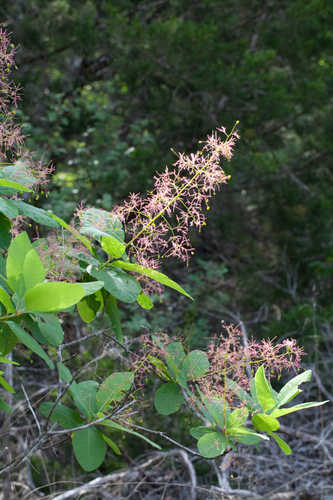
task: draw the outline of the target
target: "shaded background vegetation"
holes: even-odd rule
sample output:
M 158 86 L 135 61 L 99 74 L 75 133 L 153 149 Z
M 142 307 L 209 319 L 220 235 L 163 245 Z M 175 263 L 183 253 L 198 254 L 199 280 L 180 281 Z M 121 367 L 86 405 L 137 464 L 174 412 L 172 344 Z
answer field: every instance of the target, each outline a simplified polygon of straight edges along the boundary
M 254 0 L 162 0 L 158 1 L 110 0 L 28 0 L 1 0 L 0 18 L 18 46 L 16 78 L 24 88 L 24 100 L 19 112 L 29 147 L 56 167 L 47 199 L 41 197 L 38 203 L 69 221 L 79 202 L 109 210 L 130 192 L 147 190 L 151 187 L 154 173 L 175 160 L 172 150 L 191 152 L 212 129 L 222 125 L 229 129 L 239 120 L 240 139 L 232 162 L 224 166 L 233 178 L 214 199 L 206 230 L 192 236 L 197 252 L 186 270 L 172 262 L 165 264 L 164 271 L 178 280 L 197 299 L 193 304 L 169 292 L 156 302 L 153 312 L 144 314 L 131 307 L 122 311 L 126 334 L 131 337 L 161 328 L 170 334 L 185 336 L 191 346 L 204 346 L 208 337 L 220 331 L 220 320 L 241 323 L 249 336 L 285 338 L 294 336 L 308 353 L 305 363 L 314 367 L 324 383 L 316 397 L 323 397 L 322 390 L 331 391 L 332 355 L 333 221 L 333 98 L 333 4 L 327 0 L 272 0 L 265 2 Z M 143 451 L 135 442 L 126 442 L 126 456 L 136 456 Z M 124 461 L 110 457 L 109 470 L 124 466 Z M 93 345 L 80 353 L 90 361 Z M 181 437 L 184 421 L 179 421 L 175 434 Z M 155 426 L 154 415 L 146 415 L 146 423 Z M 68 332 L 84 327 L 77 321 Z

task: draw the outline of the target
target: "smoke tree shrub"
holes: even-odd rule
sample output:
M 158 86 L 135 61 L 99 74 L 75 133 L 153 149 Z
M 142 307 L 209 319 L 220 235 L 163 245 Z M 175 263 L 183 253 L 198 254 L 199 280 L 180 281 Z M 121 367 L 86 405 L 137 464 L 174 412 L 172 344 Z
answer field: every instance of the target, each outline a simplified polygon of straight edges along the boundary
M 134 194 L 111 212 L 91 207 L 78 209 L 75 222 L 70 225 L 56 215 L 37 208 L 22 199 L 22 193 L 33 197 L 38 186 L 45 184 L 51 168 L 31 159 L 32 155 L 24 149 L 24 138 L 15 119 L 15 107 L 19 98 L 17 87 L 10 81 L 8 75 L 14 64 L 14 50 L 5 31 L 0 28 L 0 151 L 2 163 L 0 169 L 0 364 L 17 364 L 8 357 L 19 343 L 43 360 L 58 382 L 50 401 L 41 402 L 38 416 L 39 435 L 27 454 L 32 453 L 52 436 L 64 434 L 71 437 L 75 457 L 84 470 L 93 471 L 103 463 L 108 446 L 116 454 L 121 454 L 118 443 L 109 436 L 116 431 L 130 433 L 160 450 L 159 445 L 137 430 L 143 430 L 128 420 L 135 402 L 135 390 L 144 384 L 147 375 L 155 374 L 162 382 L 154 397 L 154 406 L 161 415 L 175 414 L 185 402 L 202 423 L 188 431 L 197 442 L 198 454 L 209 459 L 222 455 L 238 444 L 255 445 L 272 437 L 286 454 L 292 451 L 276 432 L 280 426 L 278 418 L 286 414 L 323 403 L 305 403 L 289 407 L 284 406 L 301 392 L 299 386 L 311 378 L 311 370 L 297 375 L 276 393 L 270 382 L 285 369 L 299 370 L 302 352 L 291 339 L 275 345 L 269 341 L 242 343 L 237 328 L 228 327 L 225 334 L 211 342 L 206 351 L 194 350 L 187 353 L 182 342 L 156 336 L 143 339 L 143 350 L 132 353 L 128 371 L 110 373 L 103 381 L 89 380 L 79 381 L 79 372 L 74 374 L 61 356 L 67 340 L 58 313 L 64 311 L 74 314 L 74 306 L 84 322 L 90 323 L 99 315 L 105 314 L 110 318 L 115 341 L 122 347 L 124 340 L 117 303 L 136 303 L 145 310 L 154 307 L 149 293 L 166 286 L 192 300 L 190 296 L 182 287 L 159 270 L 162 259 L 175 256 L 187 262 L 193 251 L 188 234 L 190 227 L 202 228 L 211 198 L 228 179 L 221 165 L 221 161 L 230 161 L 238 135 L 235 126 L 229 134 L 222 127 L 207 138 L 198 152 L 191 155 L 179 154 L 175 165 L 156 176 L 153 190 L 144 197 Z M 32 243 L 27 233 L 12 223 L 30 220 L 58 231 Z M 0 409 L 9 414 L 13 411 L 5 396 L 0 398 Z M 0 384 L 6 392 L 13 393 L 16 389 L 5 380 L 1 371 Z M 21 463 L 23 457 L 16 457 L 0 471 L 8 471 Z

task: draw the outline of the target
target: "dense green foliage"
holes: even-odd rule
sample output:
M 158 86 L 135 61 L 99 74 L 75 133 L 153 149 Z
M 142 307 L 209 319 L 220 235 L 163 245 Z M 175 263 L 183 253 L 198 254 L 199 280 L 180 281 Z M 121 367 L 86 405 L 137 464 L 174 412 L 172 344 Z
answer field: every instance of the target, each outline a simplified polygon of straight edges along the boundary
M 65 0 L 45 3 L 35 0 L 27 5 L 4 2 L 2 8 L 19 47 L 17 76 L 24 88 L 24 119 L 31 149 L 39 151 L 54 162 L 56 170 L 46 206 L 67 219 L 80 201 L 108 209 L 129 192 L 141 191 L 150 186 L 153 173 L 174 159 L 170 149 L 191 151 L 197 140 L 222 123 L 229 128 L 238 118 L 242 140 L 231 168 L 232 180 L 215 202 L 211 224 L 198 243 L 204 253 L 214 254 L 216 273 L 222 259 L 229 270 L 229 300 L 224 295 L 220 300 L 247 319 L 263 305 L 269 317 L 262 331 L 275 335 L 281 331 L 300 332 L 311 338 L 313 333 L 303 325 L 304 316 L 318 314 L 318 307 L 330 317 L 331 273 L 332 177 L 331 167 L 332 103 L 329 90 L 333 84 L 331 48 L 333 44 L 332 23 L 333 15 L 331 2 L 313 1 L 274 2 L 264 8 L 260 2 L 191 2 L 181 1 L 152 3 L 88 1 L 83 4 Z M 192 321 L 197 314 L 193 309 L 189 314 Z M 282 319 L 277 329 L 273 318 Z
M 229 130 L 238 119 L 241 138 L 233 161 L 226 167 L 232 178 L 212 202 L 207 225 L 199 235 L 193 234 L 193 243 L 197 250 L 186 273 L 176 263 L 165 264 L 163 270 L 183 286 L 196 301 L 187 301 L 185 296 L 166 291 L 161 302 L 154 298 L 155 309 L 139 313 L 131 300 L 125 300 L 111 323 L 121 341 L 124 335 L 134 339 L 144 329 L 153 332 L 160 328 L 170 334 L 184 336 L 187 350 L 206 347 L 207 339 L 218 330 L 221 319 L 242 324 L 250 336 L 281 339 L 294 336 L 308 353 L 307 362 L 317 362 L 316 369 L 326 377 L 333 367 L 330 357 L 332 324 L 333 258 L 332 228 L 333 216 L 333 183 L 332 158 L 333 106 L 331 91 L 333 87 L 333 4 L 327 0 L 276 0 L 264 5 L 256 0 L 135 2 L 130 0 L 65 0 L 17 2 L 1 0 L 1 18 L 18 48 L 16 80 L 23 86 L 24 100 L 18 112 L 29 148 L 56 166 L 47 197 L 35 201 L 35 205 L 48 209 L 69 222 L 79 202 L 108 211 L 130 193 L 151 189 L 154 172 L 175 161 L 173 150 L 193 152 L 198 140 L 223 123 Z M 102 328 L 109 324 L 97 315 L 104 299 L 99 296 L 93 304 L 88 295 L 78 309 L 84 321 L 97 317 L 97 325 Z M 43 224 L 55 225 L 53 218 L 34 213 L 41 218 L 38 230 L 46 234 Z M 91 273 L 92 279 L 106 282 L 105 270 Z M 6 209 L 22 214 L 25 208 L 17 202 Z M 134 456 L 140 452 L 137 445 L 132 443 Z M 89 228 L 83 235 L 94 238 Z M 35 237 L 36 226 L 27 231 Z M 94 357 L 87 351 L 86 363 Z M 178 434 L 182 434 L 184 424 L 179 424 Z M 101 382 L 107 373 L 99 373 Z M 101 441 L 100 457 L 105 446 Z

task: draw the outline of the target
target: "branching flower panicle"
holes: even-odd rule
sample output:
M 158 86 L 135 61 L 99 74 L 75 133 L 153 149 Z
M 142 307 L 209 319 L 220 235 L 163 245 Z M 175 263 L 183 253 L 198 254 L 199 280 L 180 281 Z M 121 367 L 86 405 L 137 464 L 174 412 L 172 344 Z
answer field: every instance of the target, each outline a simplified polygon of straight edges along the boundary
M 15 50 L 10 41 L 8 34 L 0 26 L 0 160 L 8 160 L 23 145 L 23 136 L 20 127 L 15 122 L 15 109 L 20 98 L 18 86 L 7 77 L 15 65 L 14 58 Z
M 234 401 L 235 395 L 226 381 L 231 379 L 244 389 L 249 390 L 250 381 L 259 367 L 263 365 L 267 378 L 278 377 L 285 371 L 299 371 L 301 364 L 301 360 L 304 353 L 303 349 L 297 345 L 295 339 L 287 339 L 280 342 L 274 343 L 269 339 L 263 339 L 259 340 L 251 339 L 245 345 L 241 331 L 238 326 L 222 324 L 223 328 L 223 333 L 212 340 L 208 346 L 207 353 L 211 368 L 199 382 L 202 392 L 208 395 L 223 397 L 227 399 L 232 407 L 238 404 Z
M 37 240 L 36 249 L 42 261 L 46 271 L 47 278 L 56 281 L 76 282 L 81 275 L 81 271 L 79 263 L 80 254 L 87 254 L 87 249 L 68 231 L 63 230 L 62 232 L 52 233 L 45 238 Z
M 32 175 L 33 179 L 32 186 L 35 192 L 39 186 L 45 186 L 48 181 L 49 174 L 53 171 L 53 167 L 44 163 L 43 161 L 36 161 L 32 152 L 28 151 L 24 146 L 24 136 L 22 133 L 21 127 L 16 120 L 16 108 L 21 98 L 20 93 L 20 89 L 9 77 L 10 72 L 15 68 L 15 48 L 10 42 L 10 38 L 7 32 L 0 25 L 0 165 L 10 165 L 14 163 L 24 165 L 24 172 L 27 176 Z M 16 168 L 11 176 L 12 181 L 22 182 L 22 170 Z
M 217 131 L 227 136 L 222 140 L 217 132 L 212 133 L 204 143 L 203 148 L 193 155 L 178 154 L 178 159 L 174 164 L 172 169 L 166 168 L 164 172 L 156 176 L 153 190 L 144 198 L 137 194 L 131 194 L 128 200 L 116 208 L 116 212 L 123 222 L 129 240 L 127 244 L 128 253 L 133 256 L 139 264 L 146 265 L 153 268 L 157 268 L 161 258 L 174 257 L 187 262 L 194 250 L 189 239 L 189 229 L 194 226 L 200 230 L 205 224 L 205 211 L 210 209 L 209 200 L 229 178 L 221 166 L 221 159 L 231 160 L 235 140 L 239 137 L 234 127 L 229 135 L 223 127 Z
M 223 333 L 213 339 L 208 346 L 206 352 L 209 363 L 209 368 L 203 376 L 195 381 L 203 394 L 210 397 L 226 399 L 231 407 L 237 407 L 242 404 L 229 381 L 236 382 L 242 389 L 249 391 L 250 382 L 259 366 L 263 366 L 267 377 L 278 377 L 284 372 L 292 370 L 297 371 L 301 368 L 301 360 L 304 353 L 302 348 L 297 345 L 295 339 L 286 339 L 279 343 L 274 343 L 270 340 L 250 340 L 244 346 L 242 334 L 238 326 L 223 324 Z M 146 334 L 139 340 L 143 347 L 135 356 L 132 361 L 133 368 L 137 376 L 137 380 L 142 383 L 150 373 L 154 372 L 156 375 L 160 376 L 158 364 L 153 360 L 159 359 L 163 361 L 169 356 L 166 346 L 175 340 L 165 335 L 158 336 L 158 344 Z

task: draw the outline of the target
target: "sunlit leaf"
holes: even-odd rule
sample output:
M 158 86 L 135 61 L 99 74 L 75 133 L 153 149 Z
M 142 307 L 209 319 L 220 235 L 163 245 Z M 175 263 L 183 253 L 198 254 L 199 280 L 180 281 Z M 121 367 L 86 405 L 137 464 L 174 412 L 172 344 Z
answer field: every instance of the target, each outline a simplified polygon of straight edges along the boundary
M 286 408 L 282 408 L 273 410 L 270 416 L 277 418 L 281 416 L 286 415 L 291 413 L 309 408 L 316 407 L 320 406 L 329 402 L 329 400 L 325 400 L 327 401 L 317 402 L 308 402 L 293 406 L 294 407 Z
M 7 313 L 13 313 L 15 310 L 14 306 L 8 293 L 0 286 L 0 302 L 5 306 Z
M 14 191 L 19 192 L 32 192 L 32 190 L 24 185 L 14 181 L 11 181 L 7 179 L 0 178 L 0 186 L 2 187 L 6 187 L 10 188 Z
M 299 387 L 302 383 L 307 382 L 311 380 L 312 372 L 311 370 L 307 370 L 302 373 L 296 376 L 286 383 L 284 387 L 280 391 L 277 398 L 277 407 L 284 406 L 282 405 L 286 404 L 295 393 L 297 391 L 299 391 Z
M 255 375 L 255 383 L 257 399 L 265 412 L 273 408 L 276 403 L 272 393 L 270 385 L 267 380 L 265 374 L 263 366 L 260 366 L 257 371 Z
M 199 439 L 197 444 L 199 452 L 203 457 L 208 458 L 214 458 L 221 455 L 226 449 L 228 443 L 224 435 L 220 432 L 209 432 L 211 433 L 206 433 Z
M 279 421 L 275 418 L 270 415 L 262 414 L 255 414 L 252 418 L 252 422 L 255 428 L 260 431 L 264 432 L 268 432 L 274 431 L 279 429 L 280 425 Z
M 84 288 L 79 284 L 63 282 L 45 282 L 37 285 L 33 288 L 27 291 L 25 295 L 25 304 L 27 310 L 43 312 L 55 312 L 64 310 L 78 303 L 82 299 L 85 294 Z
M 151 299 L 148 295 L 143 292 L 141 292 L 138 297 L 137 300 L 138 304 L 143 308 L 147 310 L 149 310 L 153 308 L 153 303 Z
M 23 296 L 26 289 L 25 287 L 24 274 L 23 276 L 24 263 L 26 256 L 33 248 L 26 232 L 20 232 L 12 241 L 10 245 L 8 250 L 8 254 L 6 264 L 6 271 L 7 277 L 9 284 L 12 288 L 18 295 Z
M 153 269 L 148 268 L 140 265 L 127 262 L 120 260 L 111 263 L 112 266 L 116 267 L 137 273 L 148 277 L 155 281 L 159 282 L 161 284 L 169 287 L 175 290 L 189 298 L 193 300 L 193 299 L 182 287 L 162 273 L 159 272 Z
M 276 434 L 273 432 L 270 433 L 270 434 L 285 454 L 288 455 L 292 453 L 292 451 L 288 444 L 281 438 Z
M 40 257 L 36 251 L 32 248 L 25 256 L 23 266 L 23 272 L 25 287 L 26 291 L 38 284 L 44 282 L 46 275 L 45 269 Z

